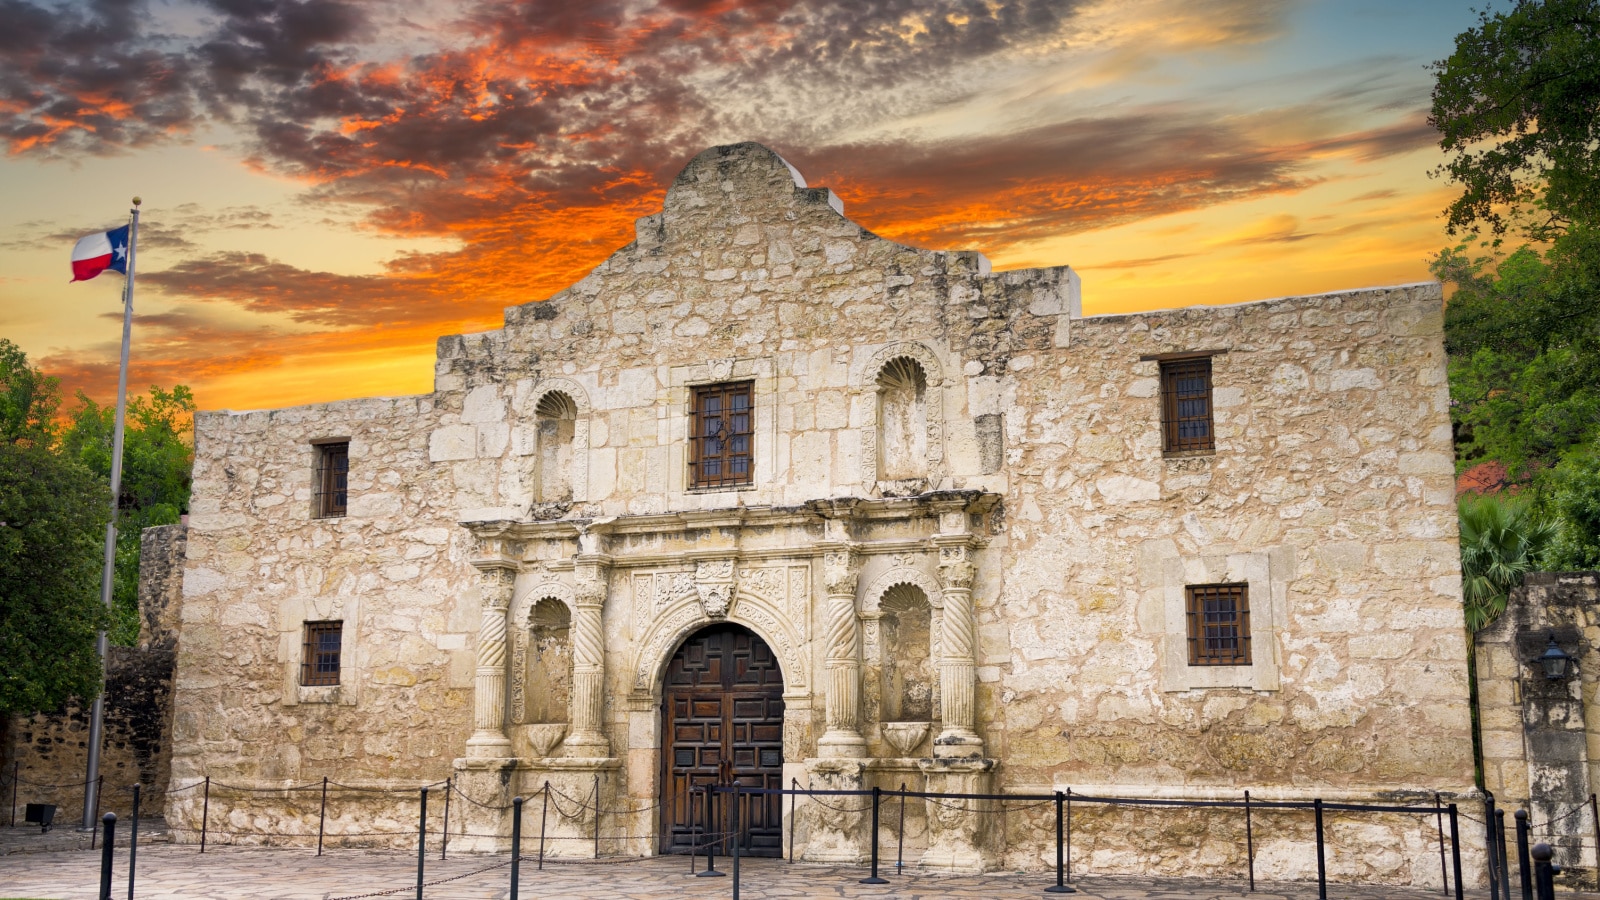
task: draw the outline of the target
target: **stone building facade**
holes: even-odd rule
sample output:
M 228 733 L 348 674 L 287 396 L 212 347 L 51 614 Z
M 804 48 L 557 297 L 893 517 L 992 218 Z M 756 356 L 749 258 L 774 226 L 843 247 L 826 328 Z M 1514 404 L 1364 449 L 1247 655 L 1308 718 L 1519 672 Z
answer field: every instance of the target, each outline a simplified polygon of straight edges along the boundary
M 671 853 L 693 839 L 692 787 L 733 778 L 748 786 L 868 787 L 1212 797 L 1388 799 L 1470 792 L 1473 778 L 1439 285 L 1422 284 L 1213 307 L 1084 318 L 1078 277 L 1066 266 L 994 273 L 981 253 L 924 251 L 887 242 L 844 217 L 840 200 L 758 144 L 711 148 L 691 161 L 629 243 L 567 291 L 507 310 L 503 329 L 441 338 L 432 394 L 198 417 L 173 754 L 174 785 L 208 776 L 264 790 L 319 780 L 397 789 L 450 777 L 464 794 L 460 846 L 504 847 L 507 800 L 551 785 L 561 798 L 600 797 L 552 832 L 552 852 L 589 854 L 595 807 L 606 854 Z M 1077 864 L 1101 871 L 1243 871 L 1238 822 L 1104 810 L 1081 814 Z M 1044 817 L 974 801 L 911 807 L 906 840 L 922 863 L 959 870 L 1044 865 L 1055 853 Z M 745 814 L 750 850 L 853 862 L 867 851 L 860 807 L 755 803 Z M 1333 874 L 1398 883 L 1436 883 L 1432 824 L 1400 818 L 1343 824 Z M 1307 817 L 1284 816 L 1257 845 L 1262 877 L 1315 874 Z M 292 803 L 261 792 L 237 830 L 306 828 Z M 173 823 L 199 814 L 191 792 L 169 803 Z M 367 815 L 406 820 L 409 814 L 372 799 Z

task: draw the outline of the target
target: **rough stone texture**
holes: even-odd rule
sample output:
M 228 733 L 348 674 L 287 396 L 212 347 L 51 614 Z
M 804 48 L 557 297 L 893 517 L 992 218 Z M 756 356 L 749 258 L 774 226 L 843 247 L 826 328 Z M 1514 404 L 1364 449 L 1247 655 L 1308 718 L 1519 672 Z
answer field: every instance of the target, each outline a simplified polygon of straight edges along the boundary
M 1510 595 L 1506 613 L 1475 636 L 1485 785 L 1510 819 L 1513 809 L 1528 809 L 1537 833 L 1557 850 L 1556 862 L 1572 870 L 1572 875 L 1593 887 L 1596 868 L 1594 836 L 1598 827 L 1589 800 L 1600 780 L 1600 658 L 1600 572 L 1532 573 Z M 1550 638 L 1576 661 L 1577 676 L 1554 682 L 1547 678 L 1535 660 L 1546 651 Z
M 396 789 L 458 774 L 484 800 L 534 792 L 555 767 L 575 786 L 600 771 L 613 796 L 601 826 L 639 853 L 653 853 L 662 737 L 660 675 L 677 644 L 700 627 L 726 618 L 758 632 L 784 668 L 784 779 L 923 787 L 916 751 L 980 771 L 995 790 L 1207 796 L 1250 788 L 1275 796 L 1387 799 L 1471 792 L 1472 774 L 1440 286 L 1424 284 L 1207 308 L 1083 318 L 1076 276 L 1066 267 L 992 273 L 981 254 L 924 251 L 888 243 L 841 216 L 838 200 L 756 144 L 702 152 L 671 185 L 662 212 L 638 221 L 637 238 L 565 292 L 507 310 L 502 330 L 440 338 L 433 394 L 200 417 L 179 671 L 173 776 L 277 787 L 321 777 Z M 600 632 L 571 628 L 574 656 L 603 660 L 602 733 L 538 758 L 536 724 L 517 712 L 532 607 L 553 598 L 577 613 L 589 596 L 604 598 Z M 974 734 L 934 721 L 922 749 L 894 750 L 878 728 L 885 593 L 917 590 L 931 605 L 930 654 L 940 673 L 938 710 L 976 711 Z M 694 384 L 753 382 L 754 484 L 738 490 L 689 489 L 686 443 Z M 1239 860 L 1193 818 L 1104 813 L 1142 836 L 1088 856 L 1093 871 L 1236 871 Z M 1212 349 L 1217 452 L 1171 459 L 1161 453 L 1158 363 L 1142 355 Z M 1228 581 L 1250 585 L 1254 665 L 1190 668 L 1184 655 L 1183 585 Z M 1430 884 L 1430 822 L 1368 819 L 1339 825 L 1348 879 Z M 969 826 L 958 817 L 938 824 L 935 845 L 962 866 L 1038 865 L 1048 857 L 1036 828 Z M 311 518 L 312 441 L 350 439 L 349 516 Z M 297 686 L 304 621 L 343 619 L 346 664 L 337 689 Z M 855 858 L 864 846 L 856 817 L 841 813 L 793 821 L 800 855 Z M 505 683 L 507 758 L 469 753 L 477 684 Z M 895 408 L 895 435 L 878 430 L 880 373 L 897 359 L 914 363 L 925 383 L 921 409 Z M 1303 878 L 1316 867 L 1305 836 L 1288 828 L 1263 847 L 1273 877 Z M 542 452 L 537 410 L 553 390 L 572 404 L 571 452 Z M 480 628 L 486 582 L 514 573 L 503 650 L 497 627 Z M 915 848 L 928 849 L 926 811 L 916 810 Z M 550 459 L 571 459 L 564 480 L 540 469 Z M 557 504 L 538 495 L 551 482 L 565 486 Z M 193 805 L 174 804 L 173 822 L 193 818 Z
M 145 809 L 159 809 L 170 772 L 171 695 L 186 534 L 183 524 L 144 529 L 141 535 L 140 589 L 141 631 L 138 647 L 110 647 L 106 663 L 106 701 L 100 770 L 105 780 L 101 807 L 127 809 L 130 786 L 139 782 L 147 798 Z M 74 700 L 59 712 L 13 719 L 9 726 L 10 746 L 4 748 L 5 776 L 12 775 L 11 763 L 20 763 L 19 805 L 36 801 L 58 805 L 58 823 L 81 823 L 89 728 L 89 710 Z

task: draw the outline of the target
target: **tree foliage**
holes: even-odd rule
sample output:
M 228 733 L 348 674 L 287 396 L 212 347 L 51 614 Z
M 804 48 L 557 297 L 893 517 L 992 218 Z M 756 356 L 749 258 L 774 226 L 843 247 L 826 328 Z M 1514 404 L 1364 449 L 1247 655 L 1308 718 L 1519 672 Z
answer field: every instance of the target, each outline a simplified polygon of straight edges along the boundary
M 1520 217 L 1530 237 L 1545 241 L 1575 223 L 1600 221 L 1600 165 L 1595 152 L 1600 139 L 1600 0 L 1518 0 L 1507 13 L 1481 12 L 1478 24 L 1457 36 L 1452 56 L 1432 65 L 1436 77 L 1430 121 L 1442 134 L 1441 147 L 1453 156 L 1438 170 L 1462 187 L 1462 194 L 1447 209 L 1450 233 L 1486 225 L 1497 235 Z
M 25 714 L 56 708 L 70 696 L 92 697 L 100 691 L 101 670 L 93 642 L 106 617 L 99 593 L 103 532 L 109 509 L 107 485 L 81 464 L 56 452 L 53 414 L 60 404 L 56 382 L 27 365 L 26 356 L 10 342 L 0 339 L 0 470 L 0 661 L 0 715 Z
M 1554 528 L 1550 522 L 1535 515 L 1528 503 L 1487 496 L 1462 496 L 1458 502 L 1463 591 L 1468 630 L 1475 632 L 1490 624 L 1505 610 L 1510 590 L 1521 584 L 1524 574 L 1537 570 L 1542 555 L 1554 536 Z
M 177 523 L 189 507 L 194 399 L 188 387 L 178 384 L 170 392 L 153 385 L 147 395 L 130 398 L 127 408 L 118 508 L 118 528 L 113 595 L 113 620 L 110 637 L 114 644 L 130 645 L 137 641 L 139 629 L 138 595 L 140 539 L 143 528 Z M 60 450 L 109 483 L 114 434 L 114 407 L 100 406 L 80 391 L 78 404 L 60 438 Z

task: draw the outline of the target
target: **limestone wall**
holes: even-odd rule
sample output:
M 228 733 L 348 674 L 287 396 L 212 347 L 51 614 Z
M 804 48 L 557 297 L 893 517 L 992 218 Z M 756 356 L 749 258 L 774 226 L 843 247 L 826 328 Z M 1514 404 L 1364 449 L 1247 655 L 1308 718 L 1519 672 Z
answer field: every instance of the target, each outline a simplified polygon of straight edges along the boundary
M 110 647 L 106 663 L 104 730 L 100 770 L 105 782 L 100 807 L 126 815 L 131 806 L 130 786 L 140 783 L 147 799 L 142 805 L 143 814 L 159 813 L 170 770 L 172 708 L 170 704 L 186 530 L 182 524 L 145 529 L 141 535 L 140 586 L 141 635 L 138 647 Z M 81 823 L 90 721 L 88 706 L 71 700 L 62 711 L 12 720 L 8 725 L 9 745 L 3 748 L 6 802 L 10 800 L 10 777 L 15 771 L 20 779 L 17 794 L 18 805 L 32 802 L 57 804 L 59 823 Z
M 1439 286 L 1431 284 L 1131 315 L 1082 318 L 1076 276 L 1066 267 L 994 273 L 980 254 L 929 252 L 888 243 L 841 216 L 839 201 L 755 144 L 706 151 L 671 186 L 662 213 L 640 219 L 634 240 L 566 292 L 507 310 L 504 329 L 441 339 L 432 395 L 198 418 L 195 502 L 187 567 L 174 779 L 218 777 L 278 788 L 330 775 L 396 787 L 444 778 L 470 735 L 481 595 L 474 560 L 515 570 L 510 622 L 543 596 L 572 605 L 578 556 L 604 580 L 604 733 L 615 760 L 602 789 L 636 810 L 655 802 L 661 743 L 657 673 L 676 636 L 705 617 L 692 597 L 702 560 L 729 559 L 726 581 L 748 586 L 732 613 L 778 649 L 786 674 L 785 778 L 801 776 L 823 730 L 827 593 L 820 548 L 826 539 L 857 542 L 867 678 L 883 666 L 870 593 L 902 578 L 938 594 L 935 491 L 997 494 L 1000 504 L 971 514 L 977 617 L 978 727 L 1002 790 L 1161 791 L 1173 796 L 1260 789 L 1298 797 L 1393 798 L 1469 791 L 1472 778 Z M 738 489 L 693 490 L 686 460 L 693 386 L 748 379 L 755 389 L 754 483 Z M 1168 459 L 1160 447 L 1157 353 L 1200 350 L 1214 355 L 1216 453 Z M 1184 584 L 1247 582 L 1256 661 L 1251 666 L 1195 671 L 1182 655 Z M 1147 839 L 1093 854 L 1101 871 L 1233 871 L 1238 861 L 1214 844 L 1184 843 L 1198 825 L 1149 822 Z M 1351 878 L 1430 884 L 1409 849 L 1427 834 L 1422 823 L 1351 823 Z M 344 620 L 347 668 L 336 691 L 296 686 L 301 626 L 309 619 Z M 337 520 L 310 517 L 313 440 L 350 439 L 350 514 Z M 808 501 L 919 496 L 838 533 Z M 1031 867 L 1045 857 L 1034 826 L 1007 824 L 988 839 L 996 857 Z M 535 786 L 552 764 L 526 761 L 484 782 L 500 801 Z M 880 373 L 907 359 L 926 384 L 908 389 L 880 411 Z M 891 754 L 880 730 L 878 686 L 867 685 L 861 729 L 872 756 Z M 1274 870 L 1289 878 L 1315 871 L 1304 834 L 1294 831 Z M 614 821 L 634 852 L 651 852 L 652 812 Z M 910 757 L 872 770 L 885 788 L 917 766 Z M 540 432 L 539 410 L 570 409 L 571 418 Z

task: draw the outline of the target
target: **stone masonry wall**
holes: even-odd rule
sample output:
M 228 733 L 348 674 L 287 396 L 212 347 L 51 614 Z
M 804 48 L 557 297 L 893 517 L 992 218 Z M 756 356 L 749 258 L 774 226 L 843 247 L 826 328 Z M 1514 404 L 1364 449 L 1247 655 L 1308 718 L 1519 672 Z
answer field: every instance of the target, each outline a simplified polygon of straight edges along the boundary
M 110 647 L 106 663 L 106 702 L 100 771 L 104 778 L 101 808 L 126 813 L 132 798 L 127 789 L 137 782 L 150 800 L 143 807 L 145 814 L 160 808 L 159 792 L 166 790 L 170 770 L 171 690 L 177 637 L 176 616 L 182 602 L 181 579 L 186 530 L 182 524 L 145 529 L 141 536 L 140 587 L 141 633 L 138 647 Z M 11 741 L 4 755 L 7 777 L 20 770 L 17 798 L 20 820 L 22 803 L 37 802 L 57 804 L 58 823 L 81 822 L 89 729 L 89 710 L 74 700 L 62 711 L 11 720 L 9 731 Z
M 441 338 L 433 394 L 198 418 L 195 500 L 185 585 L 174 781 L 211 776 L 276 788 L 332 775 L 396 788 L 444 778 L 470 732 L 479 596 L 466 522 L 572 520 L 571 536 L 528 550 L 517 583 L 520 598 L 537 582 L 569 582 L 583 527 L 621 517 L 668 517 L 730 509 L 726 524 L 704 531 L 706 547 L 757 546 L 774 532 L 742 535 L 737 509 L 796 508 L 808 501 L 960 489 L 1000 494 L 977 553 L 978 724 L 1002 789 L 1106 791 L 1386 799 L 1471 791 L 1472 775 L 1439 285 L 1428 284 L 1142 314 L 1082 318 L 1076 276 L 1067 267 L 992 273 L 980 254 L 931 252 L 888 243 L 841 216 L 841 203 L 755 144 L 710 149 L 691 162 L 629 243 L 568 291 L 507 310 L 502 330 Z M 634 710 L 639 628 L 650 623 L 631 573 L 614 573 L 605 598 L 605 732 L 621 765 L 608 789 L 638 808 L 655 800 L 660 734 L 646 705 Z M 737 490 L 691 490 L 687 480 L 688 415 L 693 385 L 733 380 L 755 385 L 754 484 Z M 1141 356 L 1200 349 L 1214 355 L 1215 454 L 1171 459 L 1161 453 L 1157 363 Z M 1226 581 L 1249 584 L 1255 663 L 1197 672 L 1183 657 L 1183 585 Z M 913 358 L 928 380 L 922 478 L 877 477 L 877 373 L 893 358 Z M 799 571 L 791 624 L 811 697 L 789 699 L 811 724 L 785 733 L 785 764 L 812 758 L 822 729 L 825 590 L 818 564 Z M 1433 884 L 1421 821 L 1342 822 L 1349 878 Z M 1139 820 L 1140 839 L 1091 856 L 1096 871 L 1234 871 L 1232 851 L 1186 838 L 1200 826 Z M 540 501 L 536 407 L 554 389 L 576 407 L 569 498 Z M 343 619 L 347 667 L 335 692 L 296 686 L 303 621 Z M 310 517 L 313 440 L 350 439 L 350 512 L 339 520 Z M 1038 867 L 1054 853 L 1016 819 L 991 843 L 1007 865 Z M 1310 838 L 1286 824 L 1267 870 L 1287 878 L 1315 872 Z M 648 833 L 644 815 L 617 830 Z M 877 721 L 862 730 L 881 753 Z

